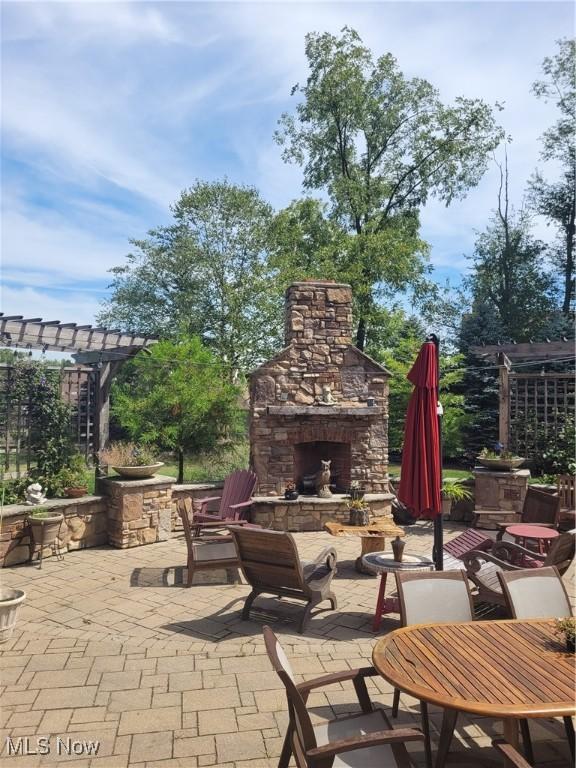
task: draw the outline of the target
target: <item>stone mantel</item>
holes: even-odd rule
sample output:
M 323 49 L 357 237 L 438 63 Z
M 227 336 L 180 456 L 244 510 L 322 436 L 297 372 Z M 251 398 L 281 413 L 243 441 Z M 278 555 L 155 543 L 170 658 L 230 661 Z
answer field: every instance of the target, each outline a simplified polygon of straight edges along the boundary
M 382 416 L 384 412 L 384 408 L 377 406 L 324 406 L 318 405 L 314 406 L 303 406 L 293 405 L 279 406 L 269 405 L 267 409 L 268 414 L 282 416 L 332 416 L 336 417 L 349 416 L 355 417 L 374 416 Z

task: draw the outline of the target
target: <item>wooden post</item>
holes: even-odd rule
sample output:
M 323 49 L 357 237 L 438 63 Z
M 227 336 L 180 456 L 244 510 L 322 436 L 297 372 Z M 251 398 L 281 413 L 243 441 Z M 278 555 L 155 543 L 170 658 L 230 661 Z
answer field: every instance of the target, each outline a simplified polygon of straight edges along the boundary
M 95 428 L 95 452 L 105 447 L 109 437 L 110 395 L 111 384 L 114 376 L 124 361 L 105 361 L 99 371 L 99 379 L 97 387 L 97 400 L 96 417 L 97 425 Z
M 510 425 L 510 402 L 509 379 L 510 361 L 502 351 L 498 356 L 499 372 L 499 441 L 508 451 L 509 447 Z

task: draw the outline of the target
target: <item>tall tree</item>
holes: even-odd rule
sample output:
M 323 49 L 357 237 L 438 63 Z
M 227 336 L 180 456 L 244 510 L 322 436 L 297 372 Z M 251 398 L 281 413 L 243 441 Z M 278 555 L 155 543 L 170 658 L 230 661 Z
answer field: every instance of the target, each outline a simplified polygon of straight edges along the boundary
M 502 333 L 508 338 L 516 340 L 527 340 L 539 332 L 556 313 L 554 277 L 546 267 L 547 245 L 531 236 L 529 219 L 525 211 L 515 212 L 509 201 L 508 188 L 508 169 L 500 167 L 500 183 L 497 208 L 487 229 L 477 236 L 474 253 L 471 257 L 473 268 L 465 283 L 472 295 L 473 306 L 484 305 L 495 315 Z
M 283 159 L 303 166 L 305 189 L 325 190 L 330 200 L 332 217 L 355 238 L 349 252 L 356 267 L 354 284 L 359 308 L 356 343 L 361 350 L 365 346 L 369 320 L 377 302 L 376 290 L 404 289 L 420 281 L 425 271 L 427 248 L 418 236 L 420 207 L 433 195 L 448 204 L 477 183 L 486 169 L 486 157 L 502 139 L 502 131 L 496 125 L 490 108 L 480 100 L 459 97 L 451 107 L 442 103 L 435 88 L 422 78 L 406 79 L 390 53 L 375 60 L 356 32 L 346 26 L 339 37 L 317 33 L 307 34 L 305 48 L 310 72 L 305 86 L 295 85 L 292 92 L 303 96 L 294 115 L 283 114 L 276 137 L 284 148 Z
M 562 169 L 559 178 L 553 182 L 546 181 L 540 171 L 536 171 L 530 182 L 530 200 L 535 211 L 545 217 L 557 230 L 557 240 L 553 252 L 554 260 L 561 274 L 562 290 L 562 311 L 567 314 L 573 306 L 575 289 L 574 268 L 574 251 L 576 208 L 576 40 L 558 40 L 559 50 L 554 58 L 545 57 L 542 68 L 546 79 L 534 83 L 532 90 L 538 98 L 554 102 L 560 114 L 557 122 L 542 135 L 543 147 L 540 158 L 545 161 L 555 161 Z
M 236 428 L 240 427 L 238 404 L 238 390 L 227 381 L 223 367 L 197 337 L 192 337 L 176 342 L 162 341 L 141 352 L 128 363 L 121 379 L 114 383 L 112 398 L 114 416 L 133 438 L 143 443 L 153 444 L 162 449 L 176 452 L 179 466 L 177 482 L 183 483 L 184 456 L 213 452 L 226 446 L 237 436 Z
M 135 251 L 127 256 L 127 264 L 113 269 L 112 296 L 98 317 L 99 321 L 113 326 L 175 338 L 182 333 L 198 335 L 225 365 L 233 378 L 241 371 L 248 371 L 278 347 L 280 328 L 280 303 L 267 253 L 272 211 L 254 188 L 234 185 L 225 180 L 214 182 L 197 182 L 183 193 L 172 209 L 174 224 L 149 232 L 146 239 L 134 241 Z

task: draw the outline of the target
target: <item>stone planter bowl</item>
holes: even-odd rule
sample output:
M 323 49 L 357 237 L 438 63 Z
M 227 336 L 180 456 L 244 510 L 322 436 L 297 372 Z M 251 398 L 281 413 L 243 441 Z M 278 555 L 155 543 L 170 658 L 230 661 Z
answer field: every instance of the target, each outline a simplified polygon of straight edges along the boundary
M 73 486 L 64 489 L 64 493 L 66 497 L 71 498 L 79 498 L 87 494 L 88 491 L 87 486 Z
M 151 465 L 123 467 L 121 466 L 112 466 L 112 469 L 121 476 L 127 478 L 145 478 L 152 477 L 160 467 L 164 466 L 164 462 L 158 462 Z
M 495 458 L 485 458 L 477 457 L 478 463 L 487 468 L 496 470 L 500 469 L 505 471 L 515 469 L 521 466 L 525 462 L 525 458 L 519 457 L 515 457 L 511 459 Z
M 26 594 L 23 590 L 4 587 L 0 587 L 0 644 L 9 640 L 12 635 L 16 622 L 19 608 L 26 598 Z

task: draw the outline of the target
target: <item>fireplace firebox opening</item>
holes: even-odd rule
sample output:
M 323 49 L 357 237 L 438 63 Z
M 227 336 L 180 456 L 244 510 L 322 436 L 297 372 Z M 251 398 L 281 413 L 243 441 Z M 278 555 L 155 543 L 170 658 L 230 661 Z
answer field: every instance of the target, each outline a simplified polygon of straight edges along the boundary
M 331 462 L 330 468 L 331 472 L 330 488 L 333 493 L 347 493 L 350 485 L 351 449 L 350 443 L 323 441 L 315 441 L 313 442 L 299 443 L 294 445 L 294 458 L 295 480 L 297 489 L 301 494 L 316 495 L 316 490 L 314 481 L 316 473 L 320 470 L 322 460 Z

